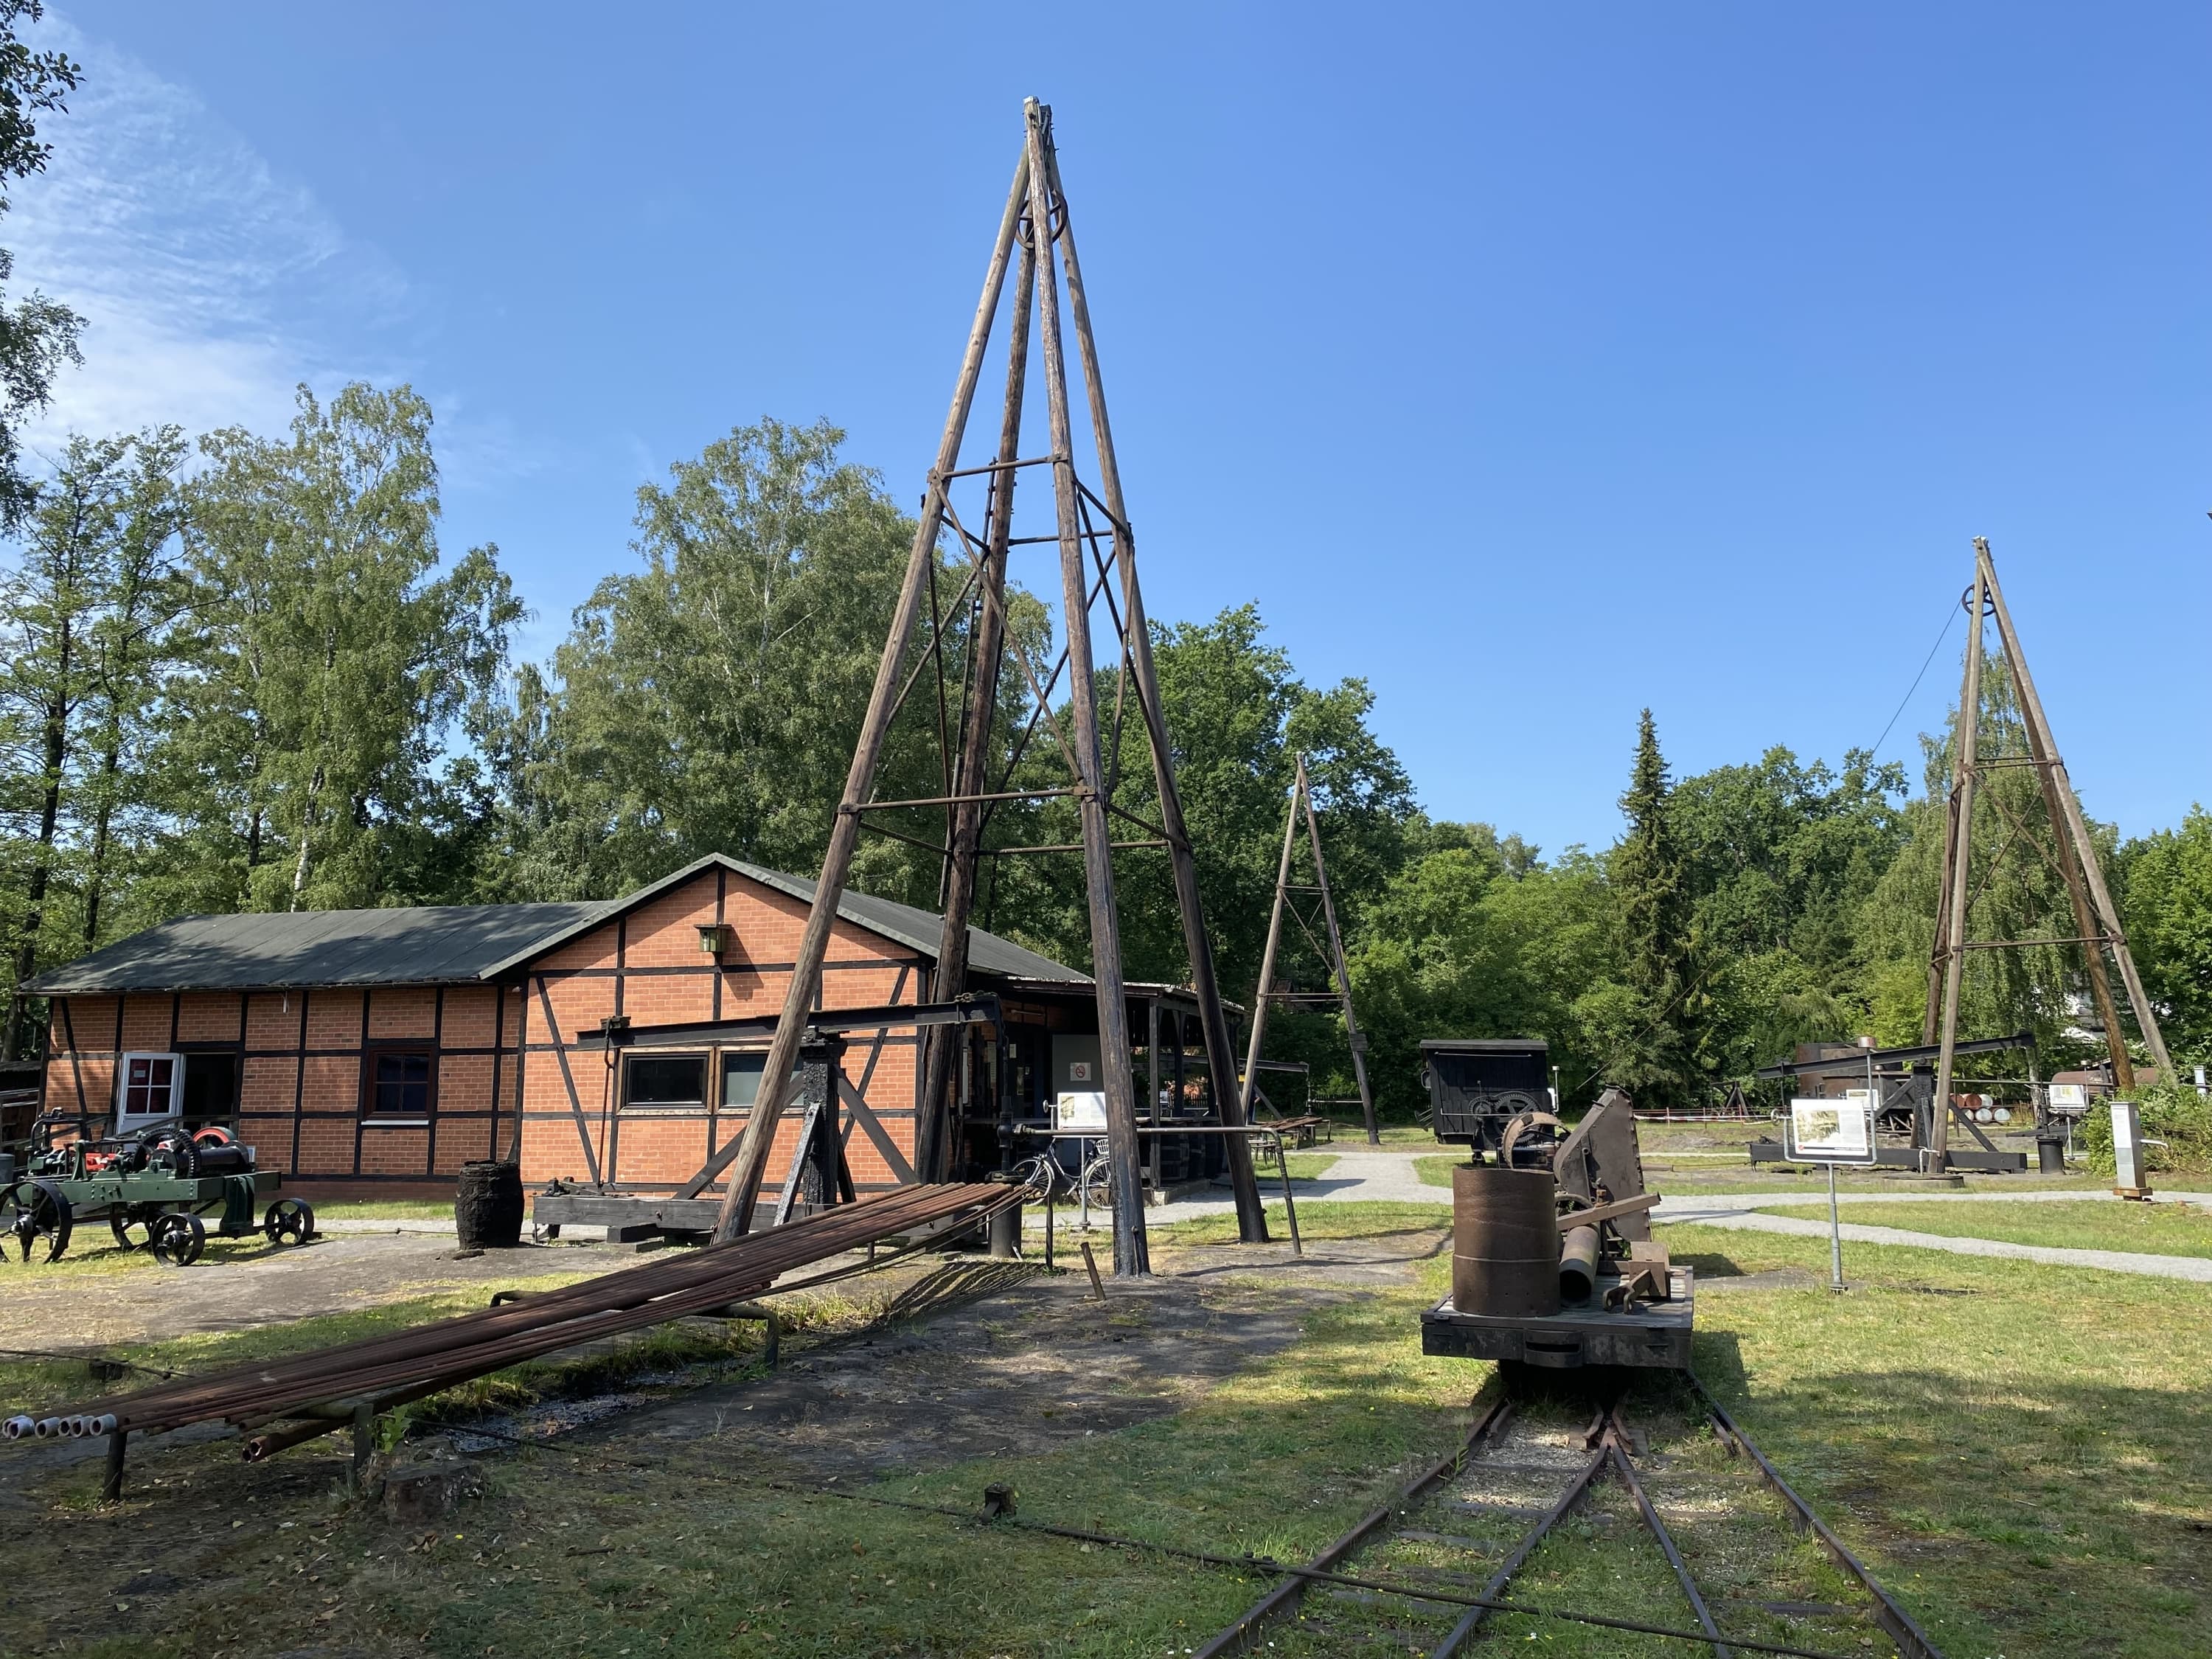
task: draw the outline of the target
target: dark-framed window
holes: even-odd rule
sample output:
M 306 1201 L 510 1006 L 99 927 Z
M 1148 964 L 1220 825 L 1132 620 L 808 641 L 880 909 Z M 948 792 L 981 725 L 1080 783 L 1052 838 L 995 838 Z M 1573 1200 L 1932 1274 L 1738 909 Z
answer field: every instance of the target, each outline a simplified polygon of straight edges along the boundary
M 429 1048 L 381 1047 L 368 1050 L 363 1057 L 363 1116 L 379 1119 L 427 1121 L 434 1109 L 436 1088 L 435 1052 Z
M 707 1055 L 700 1054 L 632 1053 L 624 1058 L 622 1104 L 625 1109 L 703 1110 L 706 1099 Z

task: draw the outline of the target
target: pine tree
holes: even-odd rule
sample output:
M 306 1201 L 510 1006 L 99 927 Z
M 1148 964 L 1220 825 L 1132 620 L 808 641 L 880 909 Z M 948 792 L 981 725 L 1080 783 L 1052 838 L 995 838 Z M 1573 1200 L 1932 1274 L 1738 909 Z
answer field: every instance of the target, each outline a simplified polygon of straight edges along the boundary
M 1613 1080 L 1657 1103 L 1687 1103 L 1705 1071 L 1702 1036 L 1706 999 L 1699 985 L 1692 902 L 1680 843 L 1672 822 L 1670 781 L 1649 708 L 1641 712 L 1638 751 L 1629 787 L 1620 802 L 1630 828 L 1613 854 L 1612 872 L 1624 934 L 1628 1019 L 1607 1073 Z

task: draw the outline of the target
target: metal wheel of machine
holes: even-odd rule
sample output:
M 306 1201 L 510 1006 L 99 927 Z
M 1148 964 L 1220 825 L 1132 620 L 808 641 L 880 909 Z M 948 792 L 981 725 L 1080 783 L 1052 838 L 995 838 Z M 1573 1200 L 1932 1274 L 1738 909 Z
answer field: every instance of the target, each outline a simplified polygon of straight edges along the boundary
M 151 1224 L 150 1249 L 155 1259 L 165 1266 L 184 1267 L 198 1261 L 205 1248 L 206 1229 L 198 1215 L 186 1212 L 171 1211 L 155 1217 Z
M 271 1202 L 264 1213 L 262 1230 L 272 1245 L 302 1244 L 315 1235 L 314 1214 L 311 1206 L 298 1198 L 283 1198 Z
M 52 1183 L 34 1178 L 18 1181 L 0 1194 L 0 1243 L 12 1238 L 27 1263 L 38 1253 L 47 1261 L 58 1260 L 67 1249 L 73 1225 L 73 1210 L 67 1198 Z
M 118 1248 L 126 1251 L 133 1251 L 144 1247 L 149 1242 L 151 1214 L 142 1205 L 117 1206 L 110 1210 L 108 1217 L 111 1231 Z

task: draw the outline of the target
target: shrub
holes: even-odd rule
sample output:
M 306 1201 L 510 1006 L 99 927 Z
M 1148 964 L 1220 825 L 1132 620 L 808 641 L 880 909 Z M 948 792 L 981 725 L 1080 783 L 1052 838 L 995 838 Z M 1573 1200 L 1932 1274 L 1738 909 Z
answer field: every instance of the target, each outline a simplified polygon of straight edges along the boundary
M 2198 1096 L 2192 1085 L 2161 1084 L 2140 1089 L 2137 1095 L 2141 1130 L 2145 1139 L 2166 1143 L 2144 1147 L 2146 1170 L 2197 1172 L 2212 1169 L 2212 1102 Z M 2109 1175 L 2115 1171 L 2110 1113 L 2100 1104 L 2094 1106 L 2081 1124 L 2076 1142 L 2094 1170 Z

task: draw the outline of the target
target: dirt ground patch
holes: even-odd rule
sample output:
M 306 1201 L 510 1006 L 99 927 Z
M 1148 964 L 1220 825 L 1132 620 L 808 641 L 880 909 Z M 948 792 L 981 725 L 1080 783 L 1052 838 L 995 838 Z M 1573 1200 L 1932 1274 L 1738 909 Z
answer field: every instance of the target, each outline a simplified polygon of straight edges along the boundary
M 1032 1455 L 1176 1412 L 1224 1379 L 1280 1352 L 1297 1339 L 1305 1314 L 1375 1285 L 1410 1284 L 1418 1264 L 1443 1248 L 1442 1237 L 1331 1241 L 1300 1259 L 1284 1246 L 1194 1248 L 1161 1251 L 1153 1281 L 1110 1284 L 1102 1303 L 1082 1274 L 1034 1279 L 975 1304 L 911 1325 L 872 1330 L 803 1355 L 763 1380 L 693 1390 L 679 1399 L 613 1419 L 591 1432 L 590 1439 L 680 1442 L 711 1437 L 741 1449 L 748 1466 L 819 1477 L 917 1472 L 994 1456 Z
M 912 1322 L 792 1341 L 781 1368 L 759 1378 L 688 1389 L 561 1437 L 592 1486 L 620 1488 L 623 1470 L 592 1466 L 594 1455 L 675 1468 L 701 1462 L 744 1471 L 748 1480 L 851 1481 L 1068 1454 L 1190 1409 L 1229 1380 L 1266 1364 L 1297 1343 L 1309 1316 L 1388 1285 L 1402 1297 L 1443 1243 L 1441 1234 L 1317 1242 L 1302 1261 L 1284 1246 L 1158 1248 L 1153 1281 L 1109 1284 L 1102 1303 L 1081 1272 L 1035 1278 Z M 76 1453 L 71 1468 L 44 1456 L 14 1456 L 0 1504 L 42 1516 L 39 1534 L 69 1566 L 14 1594 L 0 1628 L 21 1650 L 78 1650 L 71 1632 L 88 1604 L 101 1607 L 103 1627 L 134 1652 L 185 1652 L 202 1626 L 238 1629 L 222 1609 L 258 1605 L 293 1624 L 284 1640 L 247 1639 L 240 1651 L 336 1656 L 359 1649 L 358 1597 L 392 1572 L 405 1577 L 416 1540 L 342 1502 L 343 1437 L 312 1443 L 266 1465 L 242 1465 L 230 1447 L 179 1434 L 134 1448 L 124 1504 L 91 1503 L 99 1443 L 70 1442 L 8 1451 Z M 377 1285 L 403 1280 L 409 1265 L 477 1284 L 514 1275 L 523 1258 L 456 1262 L 418 1241 L 386 1237 L 331 1247 L 315 1275 L 299 1274 L 302 1309 L 373 1292 L 347 1269 L 374 1261 Z M 138 1330 L 265 1318 L 259 1285 L 185 1316 L 129 1302 Z M 557 1475 L 539 1453 L 515 1450 L 483 1460 L 516 1496 Z M 884 1298 L 909 1288 L 931 1266 L 917 1263 L 860 1283 Z M 317 1606 L 337 1605 L 320 1586 L 343 1582 L 348 1613 L 320 1623 Z M 435 1651 L 395 1633 L 377 1652 Z M 152 1564 L 144 1540 L 156 1532 L 167 1540 Z M 475 1518 L 457 1517 L 456 1530 L 477 1540 Z M 598 1560 L 588 1540 L 578 1561 Z
M 607 1272 L 642 1260 L 586 1246 L 526 1246 L 459 1259 L 453 1237 L 397 1232 L 333 1235 L 295 1248 L 262 1245 L 218 1259 L 211 1255 L 189 1268 L 168 1269 L 147 1261 L 120 1264 L 72 1253 L 58 1263 L 27 1265 L 12 1260 L 0 1268 L 0 1347 L 81 1350 L 107 1345 L 231 1333 L 459 1289 L 554 1273 Z

